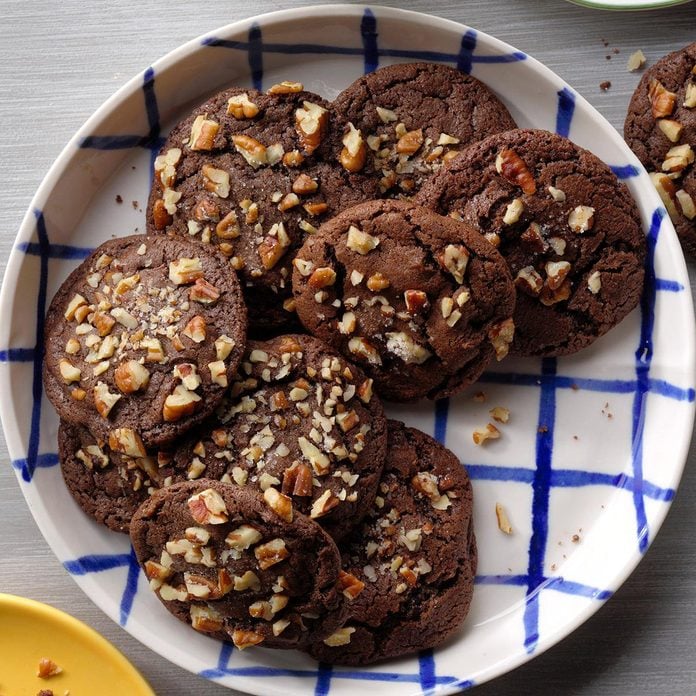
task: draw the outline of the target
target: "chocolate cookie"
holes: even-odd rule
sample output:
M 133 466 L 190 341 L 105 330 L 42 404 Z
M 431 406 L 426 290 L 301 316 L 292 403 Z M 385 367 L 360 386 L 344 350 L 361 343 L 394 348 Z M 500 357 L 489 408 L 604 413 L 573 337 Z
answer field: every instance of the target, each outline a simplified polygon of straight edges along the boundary
M 287 335 L 265 342 L 250 342 L 236 381 L 232 383 L 229 397 L 199 434 L 199 440 L 189 447 L 180 448 L 177 457 L 178 468 L 187 469 L 194 466 L 206 476 L 224 460 L 227 467 L 225 479 L 244 487 L 281 492 L 293 507 L 319 523 L 337 540 L 357 525 L 372 504 L 386 453 L 386 421 L 379 399 L 372 391 L 372 380 L 317 339 L 301 335 Z
M 516 130 L 491 137 L 465 151 L 432 178 L 417 197 L 418 203 L 468 222 L 496 244 L 509 265 L 518 290 L 514 317 L 515 335 L 511 352 L 521 356 L 555 356 L 571 354 L 585 347 L 618 323 L 638 304 L 642 288 L 646 247 L 638 211 L 627 188 L 599 158 L 556 134 L 537 130 Z
M 495 354 L 499 360 L 506 354 L 514 329 L 511 318 L 515 300 L 515 291 L 507 265 L 495 248 L 467 225 L 402 201 L 372 201 L 350 208 L 321 226 L 319 232 L 307 239 L 294 261 L 293 286 L 298 316 L 308 330 L 357 362 L 375 381 L 378 392 L 386 398 L 402 402 L 422 397 L 437 398 L 452 395 L 477 379 Z
M 372 177 L 379 185 L 380 192 L 385 196 L 414 195 L 428 177 L 461 149 L 490 135 L 517 127 L 506 107 L 482 82 L 449 66 L 432 63 L 409 63 L 386 66 L 361 77 L 339 94 L 334 103 L 334 108 L 344 120 L 341 142 L 335 145 L 339 160 L 343 165 Z
M 349 205 L 370 197 L 372 181 L 347 171 L 321 154 L 330 152 L 328 137 L 335 125 L 331 106 L 317 95 L 302 90 L 300 83 L 281 83 L 264 94 L 254 90 L 231 89 L 214 96 L 173 129 L 155 162 L 155 175 L 147 213 L 148 229 L 214 244 L 229 260 L 230 265 L 239 272 L 249 311 L 251 329 L 265 331 L 296 327 L 290 288 L 290 265 L 295 251 L 322 220 Z
M 696 42 L 680 50 L 666 55 L 645 72 L 630 102 L 624 128 L 624 136 L 628 144 L 647 169 L 674 224 L 683 248 L 689 254 L 696 255 L 696 169 L 694 165 L 696 141 Z
M 111 450 L 106 442 L 98 440 L 84 427 L 61 421 L 58 436 L 59 458 L 64 481 L 79 506 L 91 517 L 115 531 L 128 533 L 131 518 L 138 506 L 156 490 L 170 484 L 187 478 L 187 469 L 178 469 L 174 466 L 172 453 L 164 450 L 140 457 L 133 457 Z M 221 477 L 225 467 L 221 461 L 219 475 L 211 472 L 212 476 Z
M 472 595 L 477 556 L 472 524 L 472 489 L 466 472 L 454 454 L 425 434 L 395 421 L 389 421 L 388 456 L 375 505 L 363 523 L 343 546 L 343 569 L 339 583 L 346 601 L 347 617 L 343 626 L 327 638 L 310 646 L 309 653 L 322 662 L 358 665 L 400 656 L 440 645 L 455 631 L 467 615 Z
M 138 509 L 131 522 L 131 539 L 139 562 L 160 600 L 171 613 L 197 630 L 221 640 L 231 640 L 239 650 L 261 643 L 264 647 L 283 648 L 302 647 L 331 633 L 341 618 L 336 583 L 340 567 L 340 556 L 332 540 L 310 519 L 284 506 L 285 501 L 244 488 L 216 481 L 203 480 L 179 483 L 157 492 Z
M 61 418 L 72 424 L 85 426 L 113 450 L 132 457 L 145 457 L 147 448 L 166 444 L 211 413 L 222 398 L 245 348 L 246 314 L 238 281 L 219 254 L 195 242 L 157 236 L 129 236 L 102 243 L 66 280 L 53 299 L 46 318 L 44 376 L 46 392 Z

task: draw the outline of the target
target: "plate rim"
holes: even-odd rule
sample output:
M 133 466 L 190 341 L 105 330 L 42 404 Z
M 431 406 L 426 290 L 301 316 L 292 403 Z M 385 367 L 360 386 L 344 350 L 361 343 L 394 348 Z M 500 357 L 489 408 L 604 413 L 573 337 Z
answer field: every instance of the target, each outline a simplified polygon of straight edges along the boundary
M 114 663 L 121 672 L 132 680 L 131 686 L 135 685 L 142 689 L 142 696 L 156 696 L 154 691 L 137 668 L 130 661 L 113 643 L 83 621 L 52 605 L 23 596 L 0 592 L 0 610 L 6 607 L 16 609 L 23 613 L 34 615 L 40 620 L 49 624 L 54 631 L 64 629 L 74 631 L 86 645 L 97 646 L 107 657 L 109 661 Z
M 179 60 L 202 48 L 205 38 L 242 32 L 256 22 L 268 26 L 313 16 L 343 18 L 361 17 L 368 8 L 379 18 L 417 23 L 425 22 L 437 29 L 461 32 L 471 28 L 490 45 L 502 51 L 517 50 L 514 46 L 468 24 L 427 13 L 381 5 L 340 3 L 312 5 L 254 15 L 223 25 L 184 42 L 151 63 L 150 67 L 158 74 L 176 65 Z M 22 255 L 16 244 L 31 236 L 35 226 L 35 211 L 40 210 L 59 180 L 74 153 L 73 146 L 137 91 L 141 89 L 144 70 L 140 70 L 113 93 L 89 116 L 68 141 L 49 168 L 32 198 L 20 225 L 7 264 L 0 293 L 0 308 L 11 306 L 14 299 L 14 285 L 20 270 Z M 479 670 L 476 685 L 493 679 L 540 655 L 570 634 L 599 610 L 607 599 L 596 599 L 594 603 L 575 613 L 572 620 L 543 634 L 531 655 L 521 649 Z M 560 87 L 569 86 L 577 103 L 605 126 L 606 133 L 624 152 L 628 160 L 644 174 L 644 168 L 613 126 L 593 105 L 550 68 L 525 52 L 526 61 L 550 83 Z M 0 400 L 0 418 L 11 458 L 22 449 L 16 415 L 8 400 Z M 680 484 L 689 448 L 696 410 L 696 402 L 687 403 L 689 428 L 677 446 L 673 445 L 675 490 Z M 661 233 L 668 232 L 673 272 L 682 279 L 688 279 L 685 260 L 669 217 L 664 217 Z M 644 555 L 634 549 L 631 556 L 605 585 L 616 591 L 634 570 Z M 35 521 L 51 550 L 61 563 L 49 540 L 56 528 L 37 518 L 19 470 L 15 469 L 20 488 Z M 672 505 L 668 500 L 653 514 L 649 544 L 654 541 Z M 108 616 L 120 625 L 116 613 L 108 610 L 84 589 L 93 580 L 87 575 L 80 584 L 75 576 L 71 575 L 80 589 Z M 685 370 L 696 376 L 696 355 L 694 341 L 690 340 L 683 365 Z M 137 626 L 124 629 L 151 650 L 171 662 L 170 657 L 145 642 Z M 462 687 L 460 682 L 440 686 L 438 693 L 444 694 L 457 693 Z M 9 381 L 10 362 L 0 363 L 0 384 Z M 689 291 L 685 294 L 692 330 L 694 325 L 692 295 Z M 656 191 L 650 190 L 649 195 L 653 209 L 663 207 Z M 9 337 L 7 326 L 0 327 L 0 341 Z M 690 0 L 674 0 L 669 4 L 679 4 Z M 246 688 L 247 678 L 241 678 L 242 688 Z M 593 0 L 577 0 L 581 4 L 589 4 Z
M 620 0 L 567 0 L 575 5 L 591 9 L 595 9 L 618 12 L 631 11 L 645 11 L 663 9 L 691 2 L 693 0 L 649 0 L 644 2 L 633 0 L 630 2 L 619 4 Z

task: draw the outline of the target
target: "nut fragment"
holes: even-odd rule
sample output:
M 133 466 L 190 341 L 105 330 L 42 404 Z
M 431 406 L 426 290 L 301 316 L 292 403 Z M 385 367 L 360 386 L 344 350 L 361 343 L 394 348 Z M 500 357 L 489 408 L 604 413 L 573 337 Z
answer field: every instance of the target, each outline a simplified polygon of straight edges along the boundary
M 531 265 L 523 268 L 518 272 L 515 278 L 515 286 L 527 294 L 533 296 L 537 296 L 542 289 L 544 281 L 537 271 Z
M 309 462 L 317 475 L 322 475 L 326 474 L 330 465 L 330 460 L 320 449 L 306 438 L 301 436 L 298 439 L 299 446 L 303 455 Z
M 349 644 L 351 640 L 351 635 L 356 631 L 356 627 L 349 627 L 345 626 L 336 630 L 335 632 L 325 639 L 323 641 L 327 646 L 336 647 Z
M 109 446 L 112 451 L 119 452 L 135 458 L 141 458 L 147 455 L 144 445 L 138 433 L 129 428 L 114 428 L 109 434 Z
M 291 498 L 277 491 L 275 488 L 269 487 L 263 493 L 264 502 L 281 518 L 288 522 L 292 522 L 293 516 L 293 507 Z
M 404 293 L 404 298 L 406 306 L 408 312 L 412 314 L 422 312 L 427 308 L 428 302 L 428 296 L 424 291 L 418 290 L 406 290 Z
M 116 369 L 114 373 L 114 378 L 116 385 L 121 392 L 128 394 L 136 392 L 147 387 L 149 382 L 150 374 L 149 370 L 135 360 L 129 360 L 120 364 Z
M 208 151 L 213 148 L 215 138 L 219 129 L 219 124 L 215 121 L 207 118 L 207 115 L 198 115 L 192 124 L 189 142 L 189 146 L 191 150 Z
M 347 599 L 352 601 L 354 599 L 360 594 L 365 587 L 365 583 L 361 581 L 352 574 L 341 570 L 339 572 L 339 578 L 337 582 L 337 588 Z
M 153 223 L 156 230 L 160 231 L 166 228 L 173 220 L 172 215 L 167 211 L 164 199 L 160 198 L 155 200 L 152 211 L 153 219 Z
M 319 289 L 333 285 L 336 279 L 336 273 L 331 267 L 322 267 L 316 269 L 309 278 L 308 285 L 312 288 Z
M 228 99 L 227 114 L 233 116 L 238 119 L 249 119 L 255 117 L 259 112 L 259 107 L 249 99 L 247 92 L 234 96 Z
M 468 264 L 470 253 L 463 245 L 450 244 L 445 247 L 444 252 L 437 259 L 447 271 L 448 270 L 459 284 L 462 284 L 464 280 L 464 274 Z
M 275 231 L 276 237 L 269 233 L 258 247 L 258 253 L 263 267 L 267 270 L 272 269 L 278 262 L 286 252 L 290 242 L 282 222 L 272 226 L 271 231 Z
M 410 334 L 403 332 L 386 332 L 387 343 L 386 346 L 388 351 L 399 357 L 407 364 L 422 364 L 431 357 L 432 353 L 423 346 L 416 342 Z
M 159 175 L 160 180 L 164 188 L 171 188 L 174 184 L 176 173 L 176 165 L 180 160 L 182 152 L 179 148 L 170 148 L 167 152 L 156 157 L 154 164 L 155 173 Z
M 667 172 L 676 173 L 683 171 L 688 165 L 694 162 L 694 152 L 689 144 L 672 147 L 666 154 L 666 158 L 662 165 L 662 170 Z
M 510 318 L 491 326 L 488 332 L 488 337 L 495 351 L 497 360 L 500 361 L 508 354 L 510 345 L 514 337 L 514 332 L 515 328 L 513 320 Z
M 303 84 L 299 82 L 289 81 L 283 81 L 273 85 L 267 91 L 268 94 L 288 94 L 301 92 L 304 88 Z
M 677 220 L 679 216 L 675 203 L 676 193 L 676 188 L 672 180 L 665 174 L 654 172 L 649 175 L 662 201 L 670 216 L 673 220 Z
M 191 625 L 195 630 L 203 632 L 217 632 L 222 630 L 224 624 L 222 616 L 215 609 L 208 605 L 204 605 L 192 604 L 189 609 L 191 621 Z
M 37 674 L 38 678 L 47 679 L 57 675 L 63 672 L 62 668 L 57 665 L 52 659 L 43 657 L 39 661 Z
M 220 297 L 221 293 L 217 288 L 202 278 L 198 278 L 190 289 L 189 292 L 189 299 L 198 303 L 208 305 L 214 304 Z
M 298 108 L 295 112 L 295 126 L 302 145 L 306 153 L 311 155 L 316 149 L 322 141 L 325 135 L 328 124 L 328 111 L 321 106 L 312 102 L 304 101 L 302 108 Z
M 594 271 L 588 278 L 587 284 L 590 291 L 594 294 L 600 293 L 601 285 L 601 279 L 599 271 Z
M 287 469 L 286 469 L 283 476 L 282 493 L 291 496 L 307 497 L 313 494 L 312 470 L 305 464 L 297 462 Z
M 424 140 L 422 128 L 416 130 L 410 131 L 401 136 L 397 142 L 396 149 L 397 153 L 411 155 L 418 151 L 422 145 Z
M 392 110 L 378 106 L 377 105 L 376 110 L 378 115 L 381 121 L 386 124 L 387 123 L 394 122 L 398 120 L 397 114 Z
M 628 61 L 627 66 L 627 71 L 632 72 L 639 70 L 644 66 L 646 62 L 646 58 L 643 52 L 639 49 L 630 55 Z
M 330 490 L 325 490 L 323 494 L 313 502 L 310 512 L 310 518 L 315 519 L 326 515 L 332 509 L 338 505 L 340 501 Z
M 576 233 L 581 234 L 593 228 L 594 222 L 594 214 L 595 210 L 592 206 L 576 206 L 569 214 L 568 219 L 568 224 L 571 230 Z
M 365 163 L 367 154 L 367 148 L 362 136 L 361 131 L 355 128 L 353 124 L 349 123 L 349 131 L 344 136 L 342 140 L 344 146 L 340 153 L 339 160 L 342 166 L 348 171 L 352 173 L 360 171 L 363 167 Z
M 189 497 L 187 504 L 192 517 L 199 524 L 222 524 L 228 521 L 228 512 L 224 501 L 220 494 L 213 489 L 209 488 Z
M 182 258 L 169 263 L 169 279 L 176 285 L 188 284 L 193 282 L 197 279 L 203 277 L 203 270 L 200 258 Z
M 382 274 L 381 272 L 377 272 L 369 277 L 366 283 L 368 289 L 373 292 L 378 292 L 389 287 L 391 284 L 387 277 Z
M 254 555 L 259 563 L 259 567 L 263 570 L 273 566 L 287 558 L 290 554 L 286 547 L 284 540 L 280 538 L 276 538 L 264 544 L 256 546 L 254 550 Z
M 59 370 L 63 381 L 67 384 L 74 382 L 79 382 L 81 375 L 81 370 L 67 360 L 64 359 L 59 361 Z
M 174 392 L 166 397 L 163 407 L 163 419 L 167 422 L 175 422 L 195 412 L 201 399 L 199 395 L 192 391 L 186 388 L 182 383 L 175 387 Z
M 293 181 L 292 190 L 295 194 L 302 195 L 308 195 L 317 191 L 319 185 L 318 185 L 317 181 L 311 178 L 306 174 L 302 173 Z
M 254 138 L 247 135 L 241 134 L 232 136 L 232 140 L 236 150 L 243 156 L 246 161 L 253 169 L 257 169 L 261 166 L 268 164 L 268 156 L 267 149 L 264 145 Z
M 262 586 L 258 577 L 254 572 L 249 570 L 244 573 L 241 577 L 237 576 L 234 577 L 234 591 L 244 591 L 250 589 L 255 592 L 259 591 Z
M 99 381 L 93 389 L 94 406 L 101 417 L 107 418 L 115 404 L 122 398 L 120 394 L 116 394 L 109 392 L 107 385 L 100 381 Z
M 493 424 L 489 423 L 484 427 L 475 429 L 472 434 L 473 441 L 476 445 L 480 445 L 489 440 L 494 439 L 500 439 L 500 432 Z
M 496 502 L 495 507 L 496 519 L 497 517 L 498 528 L 504 533 L 508 535 L 512 534 L 513 530 L 505 510 L 501 504 Z
M 354 355 L 365 360 L 372 365 L 381 365 L 382 361 L 378 350 L 369 342 L 365 338 L 359 337 L 355 337 L 350 339 L 348 346 L 349 351 Z
M 522 198 L 517 198 L 508 204 L 503 219 L 503 223 L 507 225 L 511 225 L 519 221 L 521 215 L 524 210 L 524 202 Z
M 508 181 L 514 185 L 519 186 L 525 194 L 530 195 L 536 193 L 536 184 L 532 175 L 523 159 L 513 149 L 505 148 L 498 155 L 495 163 L 496 171 Z
M 86 305 L 87 303 L 86 299 L 81 295 L 76 293 L 72 298 L 69 303 L 64 313 L 65 320 L 71 321 L 75 318 L 75 314 L 78 308 Z
M 263 635 L 253 631 L 240 629 L 235 629 L 232 634 L 232 639 L 234 644 L 237 649 L 242 650 L 252 646 L 260 644 L 264 639 Z
M 493 419 L 499 422 L 504 423 L 508 423 L 510 412 L 508 408 L 497 406 L 489 410 L 489 413 Z
M 230 177 L 229 172 L 211 166 L 206 164 L 201 167 L 201 172 L 205 189 L 223 199 L 229 197 L 230 187 Z
M 561 286 L 571 269 L 571 264 L 565 261 L 550 261 L 545 264 L 545 269 L 547 276 L 546 284 L 551 290 L 555 290 Z
M 252 526 L 244 524 L 229 533 L 225 539 L 225 543 L 233 549 L 241 550 L 245 550 L 262 539 L 262 535 Z
M 547 186 L 549 193 L 555 202 L 565 202 L 566 198 L 565 192 L 553 186 Z
M 691 195 L 684 190 L 682 188 L 676 192 L 676 198 L 681 208 L 682 212 L 687 219 L 692 220 L 696 218 L 696 205 Z
M 652 78 L 649 84 L 648 94 L 651 105 L 652 114 L 654 118 L 662 118 L 672 114 L 676 103 L 676 94 L 667 90 L 658 79 Z
M 696 107 L 696 83 L 689 82 L 686 87 L 685 96 L 683 104 L 687 108 L 692 108 Z
M 675 143 L 679 141 L 683 130 L 683 125 L 677 121 L 670 119 L 658 119 L 657 124 L 662 133 L 672 142 Z
M 366 255 L 378 246 L 380 242 L 379 238 L 370 235 L 351 225 L 349 229 L 346 241 L 346 246 L 353 251 L 362 255 Z
M 206 322 L 204 317 L 200 315 L 194 315 L 183 329 L 182 333 L 196 343 L 200 343 L 206 339 Z
M 356 315 L 352 312 L 345 312 L 340 321 L 337 322 L 337 327 L 340 333 L 344 335 L 349 335 L 354 332 L 357 326 L 357 320 Z

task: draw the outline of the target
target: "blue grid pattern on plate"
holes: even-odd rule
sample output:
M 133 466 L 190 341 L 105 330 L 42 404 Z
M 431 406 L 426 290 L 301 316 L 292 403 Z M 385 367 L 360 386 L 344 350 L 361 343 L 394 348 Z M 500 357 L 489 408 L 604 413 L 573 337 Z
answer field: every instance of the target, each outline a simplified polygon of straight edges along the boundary
M 641 302 L 640 342 L 636 351 L 636 378 L 632 380 L 580 379 L 559 375 L 557 359 L 542 359 L 541 374 L 489 373 L 482 377 L 483 382 L 540 388 L 535 469 L 474 464 L 467 466 L 471 479 L 528 483 L 532 488 L 532 529 L 526 575 L 477 575 L 476 584 L 526 587 L 524 625 L 526 650 L 531 654 L 538 644 L 539 598 L 542 591 L 550 590 L 603 601 L 612 595 L 611 591 L 565 580 L 562 576 L 546 576 L 543 572 L 547 538 L 549 498 L 554 487 L 610 486 L 630 492 L 634 503 L 639 551 L 644 552 L 649 542 L 644 498 L 667 502 L 674 497 L 673 489 L 661 488 L 644 479 L 642 461 L 643 412 L 646 395 L 653 393 L 679 401 L 694 402 L 694 388 L 685 389 L 650 377 L 656 292 L 683 292 L 685 287 L 676 281 L 655 277 L 653 256 L 665 210 L 659 207 L 653 214 L 648 235 L 645 287 Z M 632 476 L 552 468 L 556 399 L 558 389 L 586 389 L 609 394 L 633 394 L 632 429 Z M 254 87 L 263 88 L 263 57 L 266 53 L 355 55 L 363 57 L 365 72 L 376 69 L 381 57 L 447 62 L 468 73 L 475 63 L 509 63 L 526 59 L 522 52 L 499 55 L 476 55 L 476 31 L 468 29 L 462 37 L 458 54 L 379 47 L 377 21 L 371 10 L 365 9 L 360 25 L 362 48 L 309 44 L 263 43 L 261 26 L 252 24 L 246 41 L 230 41 L 208 36 L 203 45 L 246 51 Z M 37 469 L 58 465 L 56 452 L 39 453 L 42 388 L 43 332 L 49 259 L 83 260 L 91 249 L 50 243 L 42 211 L 36 211 L 36 242 L 21 242 L 16 248 L 23 253 L 40 257 L 40 265 L 36 320 L 36 342 L 34 347 L 13 347 L 0 351 L 0 362 L 33 362 L 31 425 L 25 458 L 13 461 L 25 482 L 30 483 Z M 315 679 L 315 695 L 328 695 L 333 679 L 411 683 L 418 684 L 424 694 L 433 694 L 440 685 L 468 688 L 473 682 L 437 674 L 435 653 L 430 649 L 419 654 L 417 673 L 349 671 L 321 663 L 317 669 L 295 670 L 260 666 L 230 667 L 234 647 L 223 643 L 216 665 L 199 673 L 212 679 L 238 675 L 271 677 L 296 676 Z M 107 150 L 141 147 L 151 150 L 151 161 L 162 144 L 153 70 L 149 67 L 143 78 L 144 106 L 149 128 L 146 135 L 94 135 L 83 138 L 79 147 Z M 66 569 L 75 576 L 102 572 L 121 567 L 128 568 L 120 606 L 120 625 L 126 625 L 137 593 L 139 568 L 132 548 L 129 553 L 90 555 L 63 562 Z M 575 107 L 575 95 L 569 87 L 558 91 L 556 130 L 563 135 L 569 135 Z M 446 442 L 449 400 L 445 399 L 435 403 L 435 437 L 441 442 Z M 638 169 L 630 164 L 611 167 L 619 178 L 637 177 Z

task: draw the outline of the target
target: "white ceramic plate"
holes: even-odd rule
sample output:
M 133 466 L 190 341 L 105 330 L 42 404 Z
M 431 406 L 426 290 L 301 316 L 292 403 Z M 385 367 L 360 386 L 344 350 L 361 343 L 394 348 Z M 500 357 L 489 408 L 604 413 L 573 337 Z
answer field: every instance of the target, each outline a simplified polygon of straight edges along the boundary
M 2 421 L 24 497 L 49 544 L 84 592 L 135 637 L 176 664 L 226 685 L 255 694 L 350 694 L 367 687 L 381 694 L 450 693 L 505 672 L 554 644 L 597 610 L 638 563 L 665 516 L 680 478 L 690 438 L 694 409 L 694 321 L 684 261 L 673 230 L 645 173 L 613 128 L 563 81 L 531 58 L 486 35 L 454 22 L 399 10 L 338 5 L 280 12 L 233 24 L 183 46 L 128 83 L 91 118 L 67 146 L 40 187 L 20 231 L 8 265 L 0 305 L 0 380 Z M 440 650 L 363 669 L 321 667 L 301 653 L 253 649 L 241 653 L 190 630 L 163 610 L 139 573 L 127 539 L 87 520 L 63 486 L 56 456 L 57 416 L 42 397 L 40 336 L 46 303 L 85 251 L 111 236 L 143 231 L 152 156 L 160 135 L 194 102 L 232 84 L 268 86 L 283 79 L 298 80 L 329 99 L 368 68 L 413 59 L 442 61 L 472 72 L 501 96 L 520 125 L 560 131 L 603 158 L 624 178 L 638 201 L 650 249 L 644 302 L 621 325 L 580 354 L 563 360 L 506 360 L 478 386 L 450 402 L 391 408 L 389 413 L 438 436 L 467 463 L 474 483 L 476 527 L 480 552 L 479 571 L 471 612 L 461 631 Z M 472 445 L 471 430 L 487 421 L 489 407 L 506 405 L 512 414 L 500 440 L 481 448 Z M 508 537 L 497 529 L 494 503 L 504 504 L 515 532 Z M 480 389 L 488 396 L 482 405 L 471 398 Z

